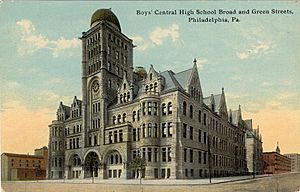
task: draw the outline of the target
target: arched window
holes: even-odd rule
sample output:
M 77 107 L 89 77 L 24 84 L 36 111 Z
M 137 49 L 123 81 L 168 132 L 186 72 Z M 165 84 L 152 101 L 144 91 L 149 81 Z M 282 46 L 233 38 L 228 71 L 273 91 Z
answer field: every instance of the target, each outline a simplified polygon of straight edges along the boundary
M 119 114 L 117 119 L 119 124 L 120 122 L 121 124 L 121 115 Z
M 168 114 L 172 114 L 172 102 L 169 102 L 168 105 Z
M 110 157 L 110 164 L 113 164 L 114 160 L 113 162 L 114 159 L 114 156 L 112 154 Z
M 119 162 L 119 157 L 117 153 L 115 156 L 115 164 L 118 164 Z
M 166 111 L 166 104 L 164 102 L 162 105 L 162 115 L 166 115 L 167 114 Z
M 152 73 L 150 73 L 150 80 L 152 80 Z
M 149 86 L 147 84 L 145 87 L 145 92 L 148 92 Z
M 185 101 L 183 103 L 183 115 L 186 115 L 187 105 Z
M 150 122 L 148 125 L 148 137 L 152 137 L 152 124 Z
M 124 95 L 120 94 L 120 103 L 123 103 L 123 96 Z
M 115 126 L 116 122 L 116 116 L 113 116 L 113 123 Z
M 123 88 L 125 91 L 126 87 L 126 83 L 123 84 Z
M 153 90 L 153 84 L 150 84 L 150 92 L 154 91 Z
M 157 92 L 157 88 L 158 86 L 156 81 L 154 84 L 154 92 Z
M 125 94 L 124 92 L 123 101 L 126 102 L 126 97 L 127 99 L 126 94 L 126 92 Z
M 135 112 L 137 111 L 133 111 L 133 117 L 132 115 L 133 119 L 133 122 L 135 122 L 137 113 Z
M 194 106 L 190 105 L 190 118 L 193 119 L 193 107 Z
M 144 123 L 142 129 L 143 133 L 141 134 L 143 134 L 143 138 L 147 137 L 146 136 L 146 128 Z
M 125 114 L 124 112 L 123 116 L 122 120 L 123 118 L 123 123 L 127 122 L 126 121 L 126 112 Z
M 131 93 L 127 92 L 127 101 L 130 101 L 130 94 Z

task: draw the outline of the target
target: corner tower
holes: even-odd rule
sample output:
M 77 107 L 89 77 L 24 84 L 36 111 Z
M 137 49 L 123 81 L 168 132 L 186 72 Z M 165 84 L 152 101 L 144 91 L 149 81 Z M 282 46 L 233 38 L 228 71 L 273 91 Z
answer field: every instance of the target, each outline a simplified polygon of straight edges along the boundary
M 132 81 L 133 73 L 133 47 L 132 40 L 122 33 L 119 21 L 115 14 L 109 9 L 99 9 L 92 15 L 91 20 L 90 29 L 82 34 L 81 41 L 82 39 L 82 98 L 83 104 L 82 109 L 83 111 L 84 147 L 99 145 L 104 144 L 104 134 L 103 130 L 107 123 L 107 107 L 117 102 L 117 91 L 123 80 L 123 77 L 127 77 L 128 81 Z M 91 138 L 96 131 L 100 137 L 96 140 Z

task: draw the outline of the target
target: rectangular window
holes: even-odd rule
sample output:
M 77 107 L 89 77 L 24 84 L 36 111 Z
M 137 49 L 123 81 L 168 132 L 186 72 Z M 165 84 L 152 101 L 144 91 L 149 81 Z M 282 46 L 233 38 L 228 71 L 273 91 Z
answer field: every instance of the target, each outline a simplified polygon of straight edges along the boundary
M 162 136 L 163 138 L 167 136 L 167 134 L 166 123 L 162 123 L 161 130 L 162 128 Z
M 171 147 L 168 147 L 168 161 L 169 163 L 172 159 L 172 155 L 171 157 L 172 154 L 171 151 Z
M 119 51 L 116 51 L 116 58 L 118 61 L 119 57 Z
M 192 164 L 193 160 L 193 151 L 194 150 L 190 149 L 190 161 Z
M 202 134 L 202 132 L 199 128 L 198 135 L 198 141 L 201 142 L 202 142 L 202 138 L 201 140 Z
M 117 143 L 117 134 L 118 136 L 116 129 L 114 132 L 114 143 Z
M 146 159 L 146 148 L 142 148 L 142 158 Z
M 152 159 L 152 148 L 148 148 L 148 157 L 147 158 L 150 163 Z
M 201 110 L 199 110 L 198 117 L 198 121 L 201 122 Z
M 112 132 L 110 130 L 109 135 L 109 142 L 111 145 L 112 141 Z
M 193 131 L 193 127 L 191 126 L 190 126 L 190 139 L 193 140 L 193 133 L 194 135 Z
M 183 138 L 186 138 L 187 126 L 187 124 L 183 123 Z
M 191 169 L 191 177 L 194 177 L 194 169 Z
M 142 114 L 145 115 L 146 115 L 146 108 L 145 110 L 146 106 L 145 108 L 145 102 L 143 102 L 142 105 Z
M 158 162 L 158 148 L 154 148 L 154 161 L 157 162 Z
M 184 162 L 187 162 L 187 150 L 188 149 L 184 148 Z
M 148 115 L 151 115 L 152 111 L 152 102 L 148 102 L 147 105 L 148 103 L 147 109 L 148 107 Z
M 153 115 L 157 115 L 157 102 L 154 102 L 153 105 Z
M 132 137 L 133 141 L 136 141 L 136 128 L 133 128 L 133 139 Z
M 207 120 L 206 117 L 206 113 L 204 113 L 203 121 L 204 125 L 207 125 L 207 121 L 206 123 Z
M 164 146 L 162 149 L 161 147 L 162 153 L 162 162 L 166 162 L 166 149 Z
M 168 122 L 168 137 L 172 137 L 172 133 L 173 131 L 172 126 L 172 122 Z
M 203 158 L 203 164 L 206 164 L 207 162 L 207 152 L 204 152 L 203 155 L 204 155 Z
M 198 163 L 201 164 L 202 162 L 202 152 L 200 151 L 198 151 Z
M 119 130 L 119 142 L 123 142 L 123 130 Z

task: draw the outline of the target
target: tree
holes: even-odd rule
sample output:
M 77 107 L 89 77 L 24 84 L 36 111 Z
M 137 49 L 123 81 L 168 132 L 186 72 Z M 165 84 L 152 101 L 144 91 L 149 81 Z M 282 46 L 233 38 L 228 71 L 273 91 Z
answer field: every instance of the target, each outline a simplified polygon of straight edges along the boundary
M 134 160 L 130 163 L 130 167 L 135 170 L 135 171 L 139 173 L 140 183 L 141 185 L 141 180 L 142 176 L 141 174 L 143 169 L 144 171 L 147 165 L 146 160 L 140 156 L 136 156 Z

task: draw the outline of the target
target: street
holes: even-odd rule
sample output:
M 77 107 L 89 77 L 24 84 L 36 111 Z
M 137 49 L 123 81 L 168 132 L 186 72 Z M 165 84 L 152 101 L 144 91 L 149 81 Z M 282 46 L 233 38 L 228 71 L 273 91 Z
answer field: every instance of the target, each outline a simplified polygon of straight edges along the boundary
M 213 183 L 209 184 L 207 179 L 197 180 L 142 180 L 142 185 L 139 185 L 137 180 L 95 180 L 95 184 L 90 181 L 92 180 L 86 180 L 58 181 L 48 181 L 6 182 L 2 183 L 2 189 L 6 192 L 77 192 L 81 191 L 86 192 L 92 191 L 95 192 L 99 191 L 112 192 L 117 192 L 121 191 L 128 192 L 148 192 L 165 191 L 169 192 L 182 191 L 180 192 L 186 191 L 193 192 L 191 191 L 216 192 L 254 192 L 258 191 L 269 192 L 300 192 L 300 173 L 291 173 L 287 174 L 273 175 L 256 178 L 254 179 L 250 177 L 242 177 L 222 178 L 212 179 Z M 245 180 L 233 181 L 239 179 L 243 179 Z

